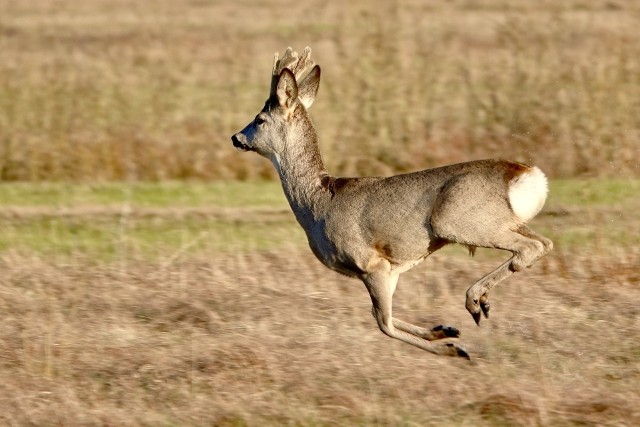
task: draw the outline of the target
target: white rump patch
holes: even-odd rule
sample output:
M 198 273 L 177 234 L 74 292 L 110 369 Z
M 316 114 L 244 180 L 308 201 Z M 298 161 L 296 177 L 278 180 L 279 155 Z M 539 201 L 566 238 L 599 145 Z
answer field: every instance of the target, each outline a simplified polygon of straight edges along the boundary
M 532 169 L 519 175 L 510 181 L 508 195 L 512 210 L 521 221 L 525 222 L 536 216 L 542 208 L 546 200 L 548 191 L 548 182 L 546 177 L 542 171 L 537 167 L 533 167 Z

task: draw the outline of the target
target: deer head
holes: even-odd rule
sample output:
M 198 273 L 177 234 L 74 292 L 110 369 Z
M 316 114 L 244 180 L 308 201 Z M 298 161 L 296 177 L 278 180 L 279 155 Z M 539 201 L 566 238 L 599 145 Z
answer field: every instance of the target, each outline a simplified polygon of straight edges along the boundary
M 320 67 L 314 63 L 310 57 L 311 49 L 307 46 L 300 56 L 289 47 L 281 58 L 275 53 L 269 97 L 260 113 L 241 131 L 231 137 L 234 147 L 244 151 L 254 151 L 266 157 L 270 157 L 274 154 L 284 150 L 288 140 L 304 138 L 306 127 L 311 126 L 307 111 L 312 104 L 318 91 L 320 80 Z M 307 72 L 312 67 L 311 71 Z

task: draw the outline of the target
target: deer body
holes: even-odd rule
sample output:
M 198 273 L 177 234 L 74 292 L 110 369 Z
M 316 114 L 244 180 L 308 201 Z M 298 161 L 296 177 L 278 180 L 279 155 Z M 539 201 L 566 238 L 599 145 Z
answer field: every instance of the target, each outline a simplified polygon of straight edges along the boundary
M 408 270 L 446 244 L 459 243 L 467 246 L 471 252 L 477 247 L 497 248 L 513 252 L 513 257 L 472 285 L 467 292 L 466 306 L 478 324 L 482 313 L 488 318 L 489 311 L 488 292 L 494 285 L 514 272 L 529 266 L 553 247 L 551 241 L 535 233 L 525 225 L 543 206 L 547 193 L 547 179 L 538 168 L 503 160 L 485 160 L 468 162 L 388 177 L 335 178 L 326 172 L 318 146 L 318 137 L 307 111 L 313 102 L 319 85 L 320 70 L 317 65 L 302 79 L 302 75 L 312 64 L 307 47 L 301 57 L 288 49 L 283 58 L 275 61 L 270 96 L 261 112 L 245 129 L 232 137 L 233 145 L 245 151 L 255 151 L 271 160 L 279 174 L 285 195 L 299 223 L 305 231 L 312 251 L 324 265 L 343 274 L 361 279 L 369 291 L 373 305 L 373 313 L 381 330 L 386 334 L 436 354 L 469 357 L 463 347 L 447 341 L 443 344 L 431 342 L 444 338 L 457 338 L 460 332 L 456 328 L 439 326 L 429 330 L 392 318 L 392 300 L 399 274 Z

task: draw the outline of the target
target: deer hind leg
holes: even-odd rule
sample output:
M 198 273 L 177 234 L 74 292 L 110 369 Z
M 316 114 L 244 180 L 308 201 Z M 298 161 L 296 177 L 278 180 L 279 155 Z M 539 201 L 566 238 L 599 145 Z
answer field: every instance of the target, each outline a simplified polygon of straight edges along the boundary
M 550 240 L 539 234 L 530 228 L 525 224 L 521 224 L 516 231 L 520 234 L 526 237 L 539 241 L 543 246 L 544 250 L 542 254 L 538 258 L 543 256 L 553 249 L 553 242 Z
M 495 243 L 490 246 L 511 251 L 513 256 L 494 270 L 477 281 L 466 292 L 466 307 L 478 325 L 482 314 L 489 318 L 490 306 L 488 295 L 491 288 L 514 273 L 532 265 L 536 260 L 548 252 L 552 247 L 553 243 L 522 224 L 516 231 L 508 231 L 499 236 L 494 237 Z
M 393 318 L 392 313 L 392 298 L 398 278 L 397 274 L 390 272 L 388 267 L 370 273 L 364 274 L 362 279 L 369 292 L 372 302 L 372 313 L 377 322 L 380 329 L 386 335 L 438 355 L 444 355 L 469 359 L 468 353 L 461 347 L 455 343 L 435 344 L 429 341 L 426 336 L 434 337 L 440 334 L 445 334 L 441 331 L 427 330 Z

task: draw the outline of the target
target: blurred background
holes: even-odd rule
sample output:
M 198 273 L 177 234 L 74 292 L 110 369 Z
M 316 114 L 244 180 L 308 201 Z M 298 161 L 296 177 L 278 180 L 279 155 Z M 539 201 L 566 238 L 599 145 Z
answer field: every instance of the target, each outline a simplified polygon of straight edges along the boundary
M 640 3 L 634 0 L 367 0 L 345 1 L 221 0 L 0 0 L 0 425 L 171 425 L 274 426 L 375 425 L 379 426 L 640 425 L 640 268 Z M 460 329 L 473 363 L 440 358 L 381 335 L 370 313 L 370 299 L 361 283 L 330 272 L 313 257 L 284 197 L 271 163 L 259 156 L 234 150 L 229 137 L 251 121 L 268 96 L 273 53 L 309 45 L 322 70 L 322 84 L 312 112 L 327 169 L 336 176 L 388 175 L 476 159 L 499 157 L 537 165 L 551 178 L 548 203 L 531 227 L 553 240 L 556 249 L 529 270 L 515 275 L 492 291 L 492 317 L 477 327 L 464 308 L 465 289 L 504 260 L 508 254 L 482 249 L 471 259 L 461 247 L 446 247 L 400 278 L 393 314 L 422 327 L 448 323 Z
M 320 133 L 323 153 L 330 170 L 339 175 L 394 173 L 479 158 L 502 156 L 540 165 L 551 177 L 594 176 L 637 176 L 640 139 L 640 5 L 633 1 L 615 0 L 519 1 L 515 0 L 381 1 L 328 2 L 311 0 L 292 5 L 287 1 L 221 1 L 35 0 L 26 2 L 2 0 L 0 23 L 0 127 L 1 131 L 0 176 L 2 180 L 76 180 L 251 179 L 276 177 L 270 164 L 252 156 L 242 156 L 230 149 L 229 135 L 243 127 L 261 107 L 267 96 L 273 53 L 291 45 L 295 50 L 310 45 L 323 73 L 321 92 L 312 114 Z

